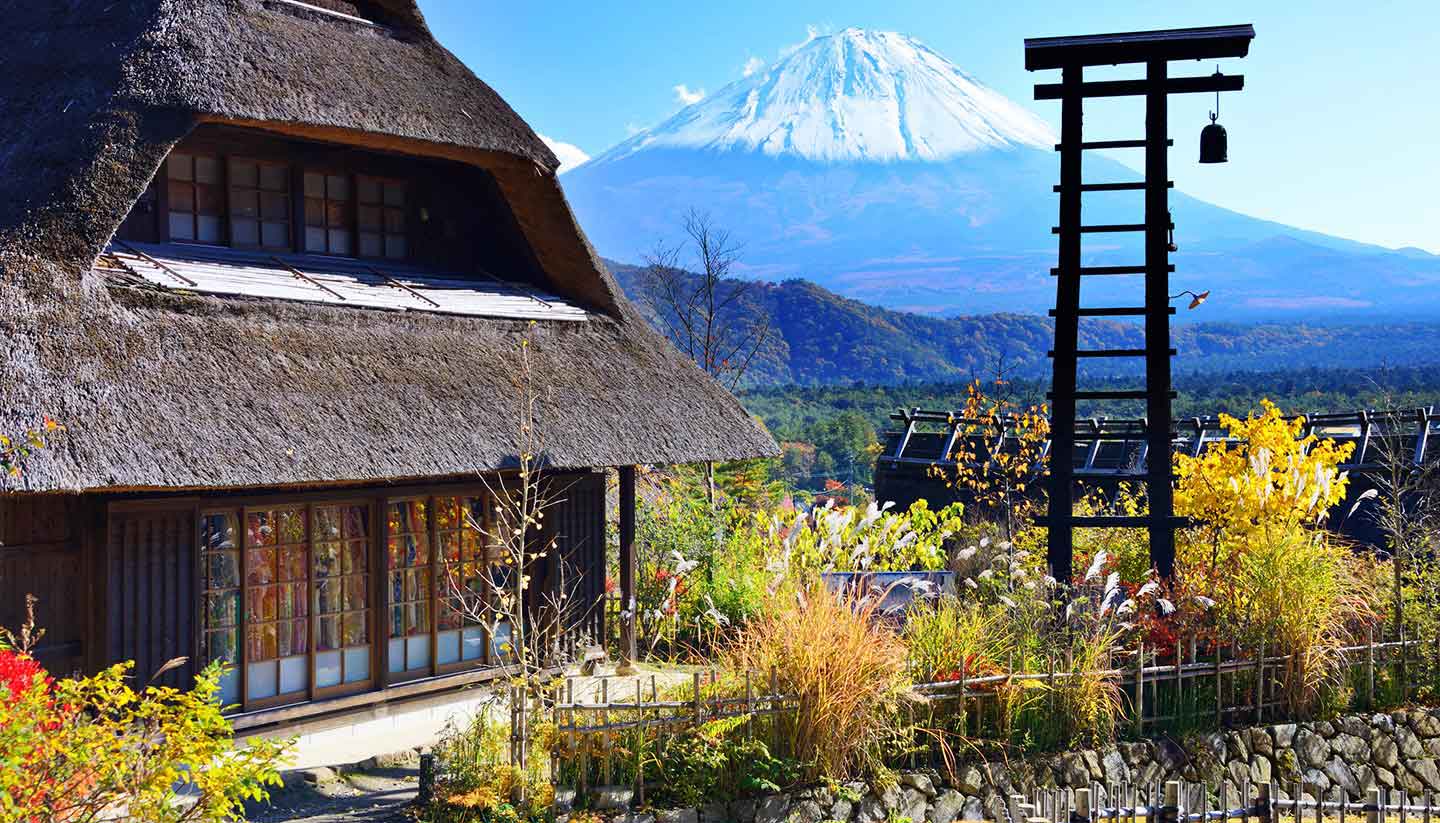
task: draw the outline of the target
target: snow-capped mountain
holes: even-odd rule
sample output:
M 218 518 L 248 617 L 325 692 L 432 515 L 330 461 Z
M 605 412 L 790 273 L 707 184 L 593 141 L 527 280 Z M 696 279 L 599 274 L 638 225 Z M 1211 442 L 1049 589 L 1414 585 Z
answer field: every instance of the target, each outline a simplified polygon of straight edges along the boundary
M 765 279 L 804 278 L 866 303 L 933 313 L 1042 312 L 1053 305 L 1055 245 L 1050 229 L 1058 210 L 1051 187 L 1059 178 L 1054 135 L 1045 122 L 909 36 L 852 29 L 813 40 L 767 68 L 741 79 L 567 173 L 561 180 L 583 226 L 602 255 L 639 263 L 658 240 L 675 240 L 684 211 L 702 209 L 744 244 L 742 273 Z M 1440 306 L 1440 256 L 1392 251 L 1248 217 L 1176 192 L 1170 198 L 1178 246 L 1174 289 L 1212 290 L 1204 318 L 1434 316 Z M 1085 223 L 1132 223 L 1143 219 L 1138 193 L 1086 196 Z M 1139 236 L 1087 235 L 1083 253 L 1091 265 L 1135 263 L 1140 257 Z M 1098 278 L 1084 287 L 1087 303 L 1129 305 L 1139 294 L 1135 278 Z M 1101 155 L 1086 154 L 1087 182 L 1135 180 L 1139 173 Z
M 857 161 L 940 160 L 983 149 L 1049 148 L 1056 140 L 1049 126 L 1037 116 L 984 85 L 919 42 L 902 34 L 849 29 L 836 35 L 815 38 L 781 62 L 730 85 L 606 153 L 595 162 L 615 160 L 646 149 L 677 148 L 722 151 L 744 151 L 830 163 Z

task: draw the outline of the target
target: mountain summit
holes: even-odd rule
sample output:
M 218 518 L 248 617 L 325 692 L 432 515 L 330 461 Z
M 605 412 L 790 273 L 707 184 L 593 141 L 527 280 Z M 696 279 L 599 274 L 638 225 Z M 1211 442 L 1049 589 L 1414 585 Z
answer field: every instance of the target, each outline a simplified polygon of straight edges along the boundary
M 1047 149 L 1056 139 L 1046 122 L 991 89 L 915 39 L 894 32 L 873 32 L 852 28 L 833 35 L 816 37 L 773 65 L 755 73 L 686 108 L 654 128 L 641 132 L 596 160 L 602 163 L 649 148 L 757 151 L 770 156 L 792 156 L 818 162 L 940 160 L 983 149 L 1025 146 Z
M 588 236 L 604 256 L 639 263 L 658 240 L 675 241 L 683 212 L 700 208 L 745 246 L 738 272 L 761 280 L 808 279 L 846 297 L 890 308 L 948 315 L 999 312 L 1042 313 L 1053 305 L 1056 202 L 1051 186 L 1059 180 L 1054 136 L 1043 119 L 988 87 L 912 37 L 850 29 L 812 40 L 768 68 L 737 81 L 566 174 L 561 181 Z M 1177 246 L 1172 292 L 1211 290 L 1212 298 L 1194 319 L 1434 317 L 1440 306 L 1440 257 L 1416 252 L 1395 252 L 1239 214 L 1176 192 L 1170 197 Z M 1144 258 L 1139 235 L 1087 235 L 1082 252 L 1086 265 L 1132 265 Z M 1143 220 L 1143 199 L 1137 191 L 1086 196 L 1084 223 L 1134 223 Z M 1129 305 L 1139 298 L 1137 278 L 1107 277 L 1085 283 L 1085 301 L 1092 305 Z M 1085 157 L 1085 180 L 1094 183 L 1136 180 L 1140 173 L 1094 151 Z

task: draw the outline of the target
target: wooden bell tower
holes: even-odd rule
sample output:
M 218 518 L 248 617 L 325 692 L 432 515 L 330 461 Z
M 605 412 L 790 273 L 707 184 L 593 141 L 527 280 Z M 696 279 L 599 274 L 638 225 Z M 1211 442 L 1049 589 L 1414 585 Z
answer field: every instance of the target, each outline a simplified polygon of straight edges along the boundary
M 1048 517 L 1048 561 L 1052 575 L 1063 582 L 1071 579 L 1074 527 L 1147 527 L 1152 561 L 1163 576 L 1173 572 L 1175 518 L 1173 508 L 1171 447 L 1173 443 L 1170 323 L 1170 231 L 1168 155 L 1167 106 L 1169 94 L 1242 90 L 1243 75 L 1170 77 L 1169 63 L 1184 60 L 1210 60 L 1245 57 L 1255 33 L 1252 25 L 1243 25 L 1025 40 L 1026 70 L 1061 70 L 1061 83 L 1036 85 L 1036 100 L 1061 100 L 1060 182 L 1053 190 L 1059 194 L 1058 265 L 1052 271 L 1057 283 L 1051 400 L 1052 434 Z M 1074 466 L 1076 403 L 1081 400 L 1145 400 L 1145 471 L 1128 476 L 1108 473 L 1105 480 L 1142 479 L 1147 489 L 1148 513 L 1139 517 L 1078 517 L 1072 512 L 1077 484 L 1096 479 Z M 1082 114 L 1087 98 L 1145 97 L 1145 131 L 1141 139 L 1085 141 Z M 1091 391 L 1077 386 L 1080 359 L 1105 357 L 1144 358 L 1145 386 L 1139 390 Z M 1077 348 L 1080 317 L 1143 317 L 1144 348 L 1084 350 Z M 1085 183 L 1082 162 L 1087 150 L 1142 148 L 1145 154 L 1144 179 L 1136 182 Z M 1083 234 L 1143 232 L 1143 260 L 1131 265 L 1085 266 L 1082 251 Z M 1103 191 L 1143 191 L 1143 223 L 1085 224 L 1084 194 Z M 1081 306 L 1081 284 L 1087 277 L 1144 276 L 1143 306 Z M 1139 63 L 1145 73 L 1142 79 L 1085 82 L 1085 67 Z

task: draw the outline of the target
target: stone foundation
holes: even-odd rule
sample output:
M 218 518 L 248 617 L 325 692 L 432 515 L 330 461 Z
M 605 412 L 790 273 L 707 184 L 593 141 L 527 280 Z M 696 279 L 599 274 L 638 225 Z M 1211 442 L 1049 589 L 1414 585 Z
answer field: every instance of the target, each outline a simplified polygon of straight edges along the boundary
M 1040 789 L 1098 787 L 1095 805 L 1107 804 L 1106 787 L 1125 783 L 1146 786 L 1173 780 L 1226 786 L 1234 803 L 1244 783 L 1273 783 L 1276 799 L 1288 799 L 1297 782 L 1304 782 L 1303 794 L 1338 800 L 1342 791 L 1353 801 L 1362 801 L 1373 787 L 1400 790 L 1412 795 L 1440 790 L 1440 709 L 1410 709 L 1370 715 L 1350 715 L 1332 720 L 1203 733 L 1182 741 L 1156 740 L 1120 743 L 1105 749 L 1034 756 L 1005 763 L 968 762 L 958 766 L 953 782 L 934 772 L 903 772 L 897 784 L 878 791 L 862 783 L 802 789 L 785 794 L 694 809 L 629 812 L 629 790 L 602 790 L 591 798 L 591 806 L 618 823 L 878 823 L 903 817 L 917 823 L 952 823 L 956 821 L 1003 820 L 1004 798 Z

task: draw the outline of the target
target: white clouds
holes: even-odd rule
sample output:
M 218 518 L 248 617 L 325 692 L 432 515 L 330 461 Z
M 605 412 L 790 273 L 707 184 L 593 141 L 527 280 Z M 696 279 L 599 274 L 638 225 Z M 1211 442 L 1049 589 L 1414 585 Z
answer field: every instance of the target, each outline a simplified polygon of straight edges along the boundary
M 635 123 L 631 122 L 625 125 L 627 136 L 633 137 L 646 129 L 646 128 Z
M 689 89 L 686 84 L 682 83 L 672 87 L 677 101 L 683 105 L 688 106 L 697 103 L 705 97 L 706 93 L 703 88 L 694 90 Z
M 541 139 L 559 159 L 561 164 L 557 172 L 563 174 L 588 161 L 591 157 L 576 145 L 553 139 L 540 133 Z
M 750 56 L 744 63 L 742 69 L 742 75 L 745 77 L 750 77 L 765 67 L 765 60 L 755 56 Z

